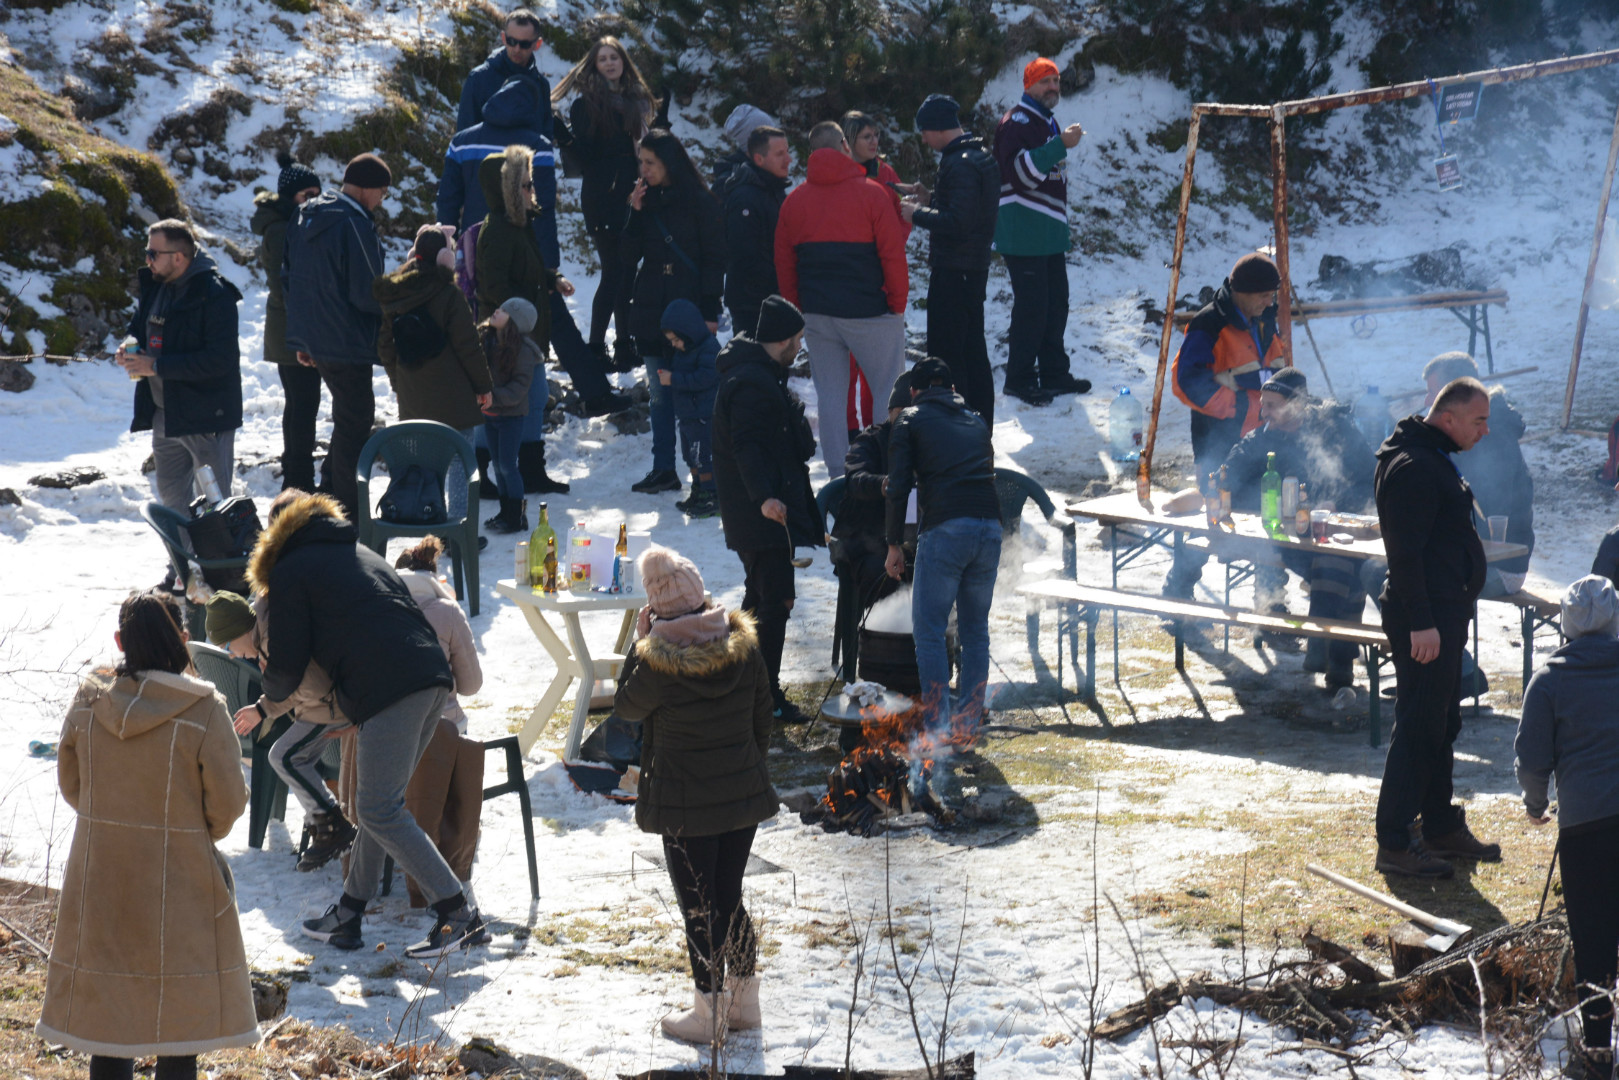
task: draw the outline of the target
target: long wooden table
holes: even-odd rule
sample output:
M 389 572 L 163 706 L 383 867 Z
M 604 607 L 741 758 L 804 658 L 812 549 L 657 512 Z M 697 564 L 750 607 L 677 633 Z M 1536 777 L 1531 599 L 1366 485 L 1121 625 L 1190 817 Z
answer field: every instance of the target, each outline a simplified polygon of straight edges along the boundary
M 1230 521 L 1210 526 L 1202 507 L 1191 513 L 1172 513 L 1163 508 L 1170 496 L 1158 495 L 1145 508 L 1133 493 L 1121 493 L 1067 505 L 1065 509 L 1071 519 L 1089 518 L 1110 531 L 1111 590 L 1119 592 L 1119 572 L 1156 547 L 1178 555 L 1190 540 L 1200 543 L 1226 564 L 1225 607 L 1229 609 L 1231 589 L 1253 575 L 1255 561 L 1276 562 L 1284 552 L 1295 551 L 1363 560 L 1386 557 L 1382 538 L 1361 538 L 1345 542 L 1267 533 L 1258 514 L 1234 511 Z M 1506 560 L 1530 554 L 1524 545 L 1483 540 L 1486 562 Z M 1077 535 L 1072 523 L 1064 532 L 1064 570 L 1077 581 Z M 1118 650 L 1118 621 L 1115 607 L 1112 627 L 1116 679 Z M 1368 647 L 1367 660 L 1369 675 L 1375 680 L 1378 659 Z M 1369 710 L 1374 744 L 1377 738 L 1376 701 Z M 1381 627 L 1354 621 L 1365 630 L 1381 636 Z M 1229 628 L 1235 621 L 1223 620 L 1229 646 Z M 1132 606 L 1125 601 L 1119 605 L 1127 610 Z

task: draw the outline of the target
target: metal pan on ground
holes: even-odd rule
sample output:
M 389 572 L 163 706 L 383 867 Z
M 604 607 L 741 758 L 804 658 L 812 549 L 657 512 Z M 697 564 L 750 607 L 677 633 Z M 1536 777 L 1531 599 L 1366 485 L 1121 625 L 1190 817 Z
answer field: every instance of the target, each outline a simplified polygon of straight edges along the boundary
M 874 704 L 863 704 L 861 700 L 842 693 L 832 695 L 823 703 L 821 715 L 834 724 L 847 727 L 859 727 L 867 723 L 881 722 L 903 714 L 914 708 L 912 697 L 886 690 Z

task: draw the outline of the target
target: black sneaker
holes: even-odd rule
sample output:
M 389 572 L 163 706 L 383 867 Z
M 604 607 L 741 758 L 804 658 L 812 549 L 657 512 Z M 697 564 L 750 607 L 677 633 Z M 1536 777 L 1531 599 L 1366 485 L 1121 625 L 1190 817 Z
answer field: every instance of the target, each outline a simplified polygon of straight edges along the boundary
M 676 473 L 672 470 L 661 470 L 653 469 L 639 481 L 632 485 L 631 491 L 642 493 L 659 493 L 669 491 L 680 491 L 683 486 Z
M 1093 387 L 1089 380 L 1074 377 L 1070 374 L 1064 373 L 1063 375 L 1050 378 L 1041 378 L 1040 390 L 1048 395 L 1054 396 L 1066 394 L 1085 394 Z
M 1029 405 L 1039 407 L 1050 405 L 1054 400 L 1053 396 L 1037 386 L 1007 386 L 1004 391 L 1005 396 L 1019 400 Z
M 464 904 L 448 916 L 437 916 L 433 927 L 425 939 L 405 948 L 405 956 L 417 959 L 442 956 L 457 948 L 464 950 L 472 946 L 486 944 L 492 939 L 477 909 Z
M 778 724 L 799 724 L 808 723 L 812 718 L 806 714 L 793 703 L 784 700 L 774 709 L 774 718 Z
M 351 951 L 364 947 L 361 932 L 361 916 L 337 904 L 332 904 L 320 918 L 302 921 L 303 934 L 315 940 L 325 942 L 337 948 Z
M 605 416 L 632 408 L 633 402 L 627 396 L 610 391 L 599 396 L 588 399 L 582 402 L 585 417 L 594 417 Z
M 695 519 L 704 519 L 711 518 L 717 515 L 719 510 L 716 493 L 708 489 L 700 488 L 684 503 L 683 512 L 689 517 Z

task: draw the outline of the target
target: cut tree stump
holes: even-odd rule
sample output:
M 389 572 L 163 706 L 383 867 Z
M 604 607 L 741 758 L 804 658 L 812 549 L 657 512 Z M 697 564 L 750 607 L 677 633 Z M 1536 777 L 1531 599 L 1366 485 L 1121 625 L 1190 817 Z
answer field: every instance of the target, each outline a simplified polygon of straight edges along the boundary
M 1408 920 L 1391 928 L 1387 935 L 1395 978 L 1399 978 L 1409 974 L 1423 964 L 1435 959 L 1443 954 L 1432 948 L 1426 943 L 1433 935 L 1433 931 Z

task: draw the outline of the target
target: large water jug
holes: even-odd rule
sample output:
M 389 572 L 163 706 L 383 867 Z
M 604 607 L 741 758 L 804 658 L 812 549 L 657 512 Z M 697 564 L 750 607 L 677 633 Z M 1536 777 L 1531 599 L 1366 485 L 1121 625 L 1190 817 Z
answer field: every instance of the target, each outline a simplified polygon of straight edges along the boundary
M 1365 393 L 1356 404 L 1354 409 L 1355 423 L 1374 450 L 1388 437 L 1392 430 L 1389 401 L 1380 394 L 1377 385 L 1369 385 Z
M 1110 454 L 1114 460 L 1124 462 L 1139 460 L 1144 438 L 1144 409 L 1139 400 L 1132 395 L 1128 387 L 1118 387 L 1118 394 L 1110 404 L 1109 425 Z

